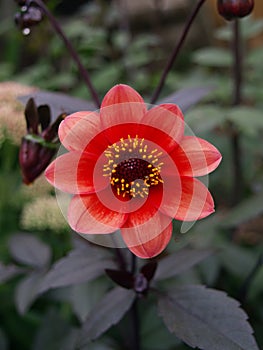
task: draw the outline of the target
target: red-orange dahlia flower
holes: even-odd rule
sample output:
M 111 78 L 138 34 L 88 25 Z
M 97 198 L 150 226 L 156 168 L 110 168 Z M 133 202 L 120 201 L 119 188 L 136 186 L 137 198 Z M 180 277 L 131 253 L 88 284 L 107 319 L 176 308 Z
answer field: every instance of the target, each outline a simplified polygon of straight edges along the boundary
M 78 112 L 69 116 L 60 124 L 59 135 L 61 142 L 69 152 L 60 156 L 50 164 L 45 173 L 49 182 L 60 190 L 73 194 L 68 210 L 68 220 L 71 227 L 76 231 L 83 234 L 108 234 L 120 229 L 121 235 L 128 248 L 139 257 L 146 258 L 154 257 L 163 251 L 171 238 L 173 218 L 184 221 L 195 221 L 210 215 L 214 210 L 214 203 L 210 193 L 204 184 L 194 177 L 209 174 L 217 167 L 221 160 L 221 155 L 217 149 L 205 140 L 192 136 L 184 136 L 185 125 L 183 116 L 178 106 L 171 104 L 163 104 L 147 110 L 147 106 L 140 95 L 128 85 L 117 85 L 110 90 L 103 99 L 100 112 Z

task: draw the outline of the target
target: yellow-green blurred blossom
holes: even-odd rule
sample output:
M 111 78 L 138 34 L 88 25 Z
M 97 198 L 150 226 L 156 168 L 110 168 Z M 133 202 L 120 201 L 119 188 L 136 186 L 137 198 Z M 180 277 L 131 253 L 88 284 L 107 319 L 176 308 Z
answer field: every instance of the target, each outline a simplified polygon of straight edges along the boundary
M 30 230 L 37 230 L 41 231 L 46 230 L 50 230 L 54 232 L 60 232 L 68 229 L 68 225 L 61 212 L 58 205 L 56 198 L 50 195 L 47 195 L 36 198 L 31 202 L 28 203 L 24 206 L 21 217 L 21 225 L 23 229 Z
M 6 138 L 10 139 L 14 143 L 18 145 L 20 144 L 22 136 L 26 133 L 26 124 L 24 116 L 24 107 L 22 103 L 17 100 L 18 96 L 27 95 L 32 93 L 36 91 L 36 89 L 32 87 L 26 86 L 13 82 L 4 82 L 0 84 L 0 144 Z

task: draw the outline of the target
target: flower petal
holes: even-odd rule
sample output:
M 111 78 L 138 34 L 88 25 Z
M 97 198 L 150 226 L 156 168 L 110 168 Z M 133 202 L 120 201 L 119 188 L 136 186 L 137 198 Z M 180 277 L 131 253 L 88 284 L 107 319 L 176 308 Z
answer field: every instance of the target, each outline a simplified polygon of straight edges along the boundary
M 124 84 L 118 84 L 120 85 L 116 85 L 108 91 L 103 100 L 101 104 L 101 108 L 107 107 L 111 105 L 117 104 L 128 103 L 132 102 L 141 103 L 144 105 L 144 101 L 143 99 L 138 92 L 129 86 Z
M 123 239 L 130 251 L 139 257 L 144 258 L 151 258 L 161 253 L 165 248 L 169 242 L 171 238 L 172 232 L 172 226 L 171 219 L 164 215 L 159 212 L 155 212 L 153 216 L 149 215 L 148 221 L 144 222 L 145 218 L 141 219 L 140 215 L 131 215 L 126 223 L 129 227 L 121 228 L 121 232 Z
M 74 152 L 70 152 L 60 156 L 49 165 L 45 172 L 45 175 L 48 181 L 55 187 L 62 191 L 74 194 L 85 193 L 90 193 L 95 191 L 94 182 L 94 169 L 97 159 L 95 155 L 87 153 Z M 96 176 L 96 190 L 100 190 L 107 187 L 109 180 L 102 176 Z
M 111 143 L 117 142 L 122 138 L 128 138 L 128 135 L 135 137 L 138 129 L 138 125 L 146 112 L 146 106 L 141 96 L 132 88 L 126 85 L 115 85 L 105 96 L 102 102 L 100 113 L 101 122 L 106 136 Z
M 184 133 L 184 117 L 181 111 L 177 105 L 171 104 L 162 104 L 151 109 L 146 113 L 141 122 L 140 129 L 138 133 L 140 138 L 144 138 L 153 142 L 160 147 L 161 147 L 169 153 L 178 145 L 182 138 Z
M 113 211 L 102 204 L 98 198 L 96 194 L 91 194 L 87 195 L 77 195 L 72 198 L 68 211 L 68 218 L 69 224 L 73 230 L 80 233 L 89 234 L 100 234 L 111 233 L 115 231 L 122 226 L 125 222 L 127 218 L 127 214 Z
M 193 221 L 201 219 L 213 213 L 214 211 L 214 202 L 212 197 L 206 186 L 201 182 L 195 178 L 181 177 L 180 181 L 182 181 L 180 185 L 181 189 L 176 196 L 172 195 L 166 196 L 160 207 L 160 211 L 167 215 L 171 216 L 178 220 L 185 221 Z M 179 188 L 179 183 L 177 187 Z
M 219 151 L 213 145 L 206 141 L 200 138 L 191 136 L 185 136 L 180 143 L 179 147 L 174 150 L 170 155 L 173 159 L 176 165 L 181 176 L 202 176 L 207 174 L 215 170 L 221 161 L 222 157 Z
M 60 140 L 66 149 L 76 151 L 74 150 L 87 151 L 97 153 L 101 153 L 108 145 L 107 141 L 101 132 L 101 128 L 99 115 L 95 112 L 83 111 L 81 112 L 77 112 L 65 118 L 65 120 L 61 122 L 58 133 Z M 92 142 L 92 147 L 86 147 Z

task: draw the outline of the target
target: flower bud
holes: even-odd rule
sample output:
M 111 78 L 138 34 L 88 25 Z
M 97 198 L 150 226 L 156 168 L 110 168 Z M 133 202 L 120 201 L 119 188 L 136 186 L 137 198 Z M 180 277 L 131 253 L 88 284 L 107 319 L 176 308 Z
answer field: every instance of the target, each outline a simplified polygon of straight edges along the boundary
M 25 109 L 25 113 L 27 128 L 27 134 L 23 137 L 19 153 L 19 160 L 23 181 L 25 184 L 29 184 L 33 182 L 46 168 L 48 166 L 57 150 L 58 145 L 57 140 L 57 133 L 60 122 L 65 118 L 65 114 L 61 114 L 51 125 L 50 123 L 51 119 L 49 106 L 45 105 L 37 107 L 32 97 L 28 102 Z
M 248 15 L 252 12 L 254 5 L 254 0 L 217 0 L 217 6 L 219 14 L 227 20 L 232 20 L 236 18 L 240 18 L 244 17 Z
M 30 28 L 36 25 L 41 22 L 43 18 L 43 14 L 40 8 L 34 6 L 26 7 L 22 8 L 21 12 L 15 14 L 14 21 L 15 19 L 15 24 L 21 29 Z

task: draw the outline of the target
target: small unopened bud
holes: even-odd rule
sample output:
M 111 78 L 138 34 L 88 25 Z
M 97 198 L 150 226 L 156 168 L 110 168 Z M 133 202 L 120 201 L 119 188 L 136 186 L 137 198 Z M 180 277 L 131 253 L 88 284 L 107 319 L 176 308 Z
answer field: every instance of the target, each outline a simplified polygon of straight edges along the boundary
M 233 20 L 233 19 L 245 17 L 251 13 L 254 7 L 254 0 L 217 0 L 217 6 L 219 14 L 227 20 Z
M 19 154 L 19 161 L 22 174 L 22 179 L 25 184 L 29 184 L 33 182 L 47 167 L 50 163 L 56 151 L 56 148 L 49 148 L 44 146 L 40 143 L 28 140 L 24 137 L 21 144 Z
M 27 126 L 27 134 L 23 137 L 19 153 L 19 160 L 23 181 L 26 184 L 30 184 L 44 171 L 51 161 L 58 148 L 57 135 L 59 125 L 66 115 L 62 114 L 51 124 L 50 110 L 48 106 L 44 105 L 37 107 L 32 97 L 28 102 L 25 109 L 25 115 Z

